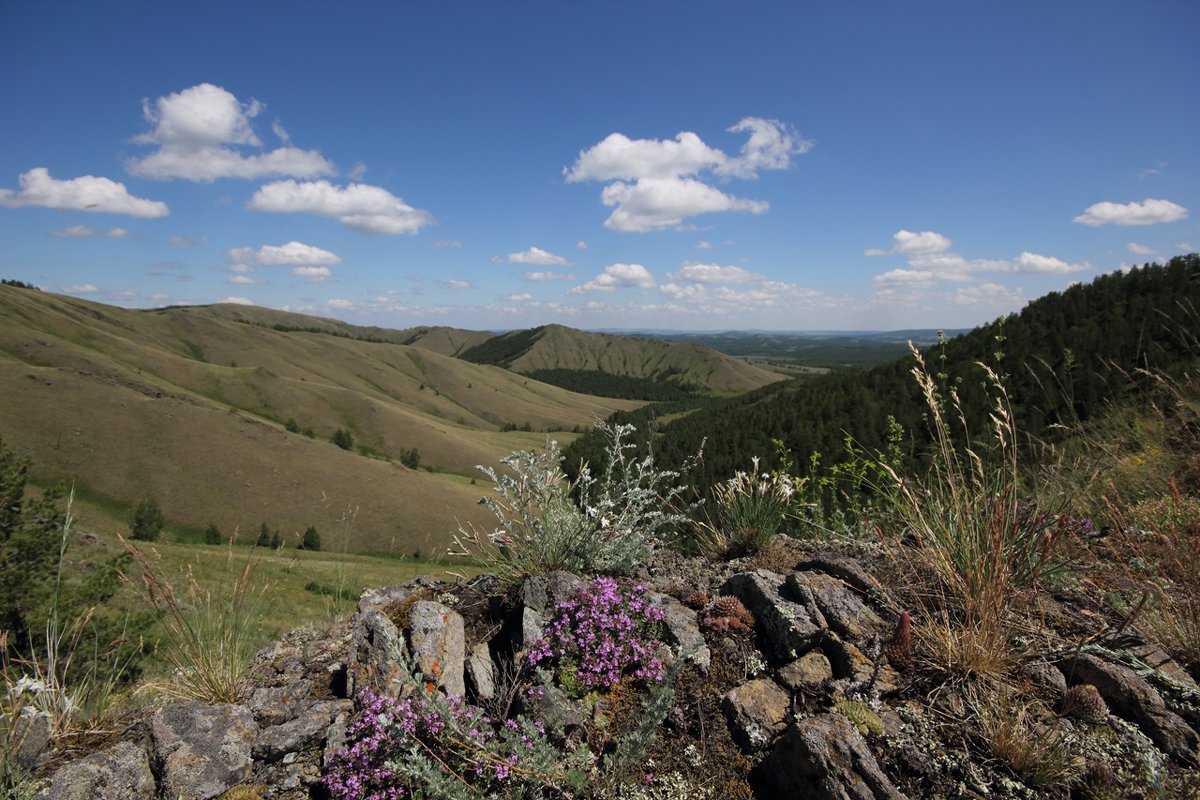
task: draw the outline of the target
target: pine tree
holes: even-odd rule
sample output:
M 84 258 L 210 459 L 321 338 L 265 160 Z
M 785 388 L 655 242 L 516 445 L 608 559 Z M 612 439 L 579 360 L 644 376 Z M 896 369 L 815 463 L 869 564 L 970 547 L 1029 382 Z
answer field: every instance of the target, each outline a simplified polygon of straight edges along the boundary
M 257 539 L 255 543 L 256 547 L 271 547 L 271 533 L 265 520 L 261 525 Z
M 271 537 L 270 546 L 273 549 L 277 550 L 282 547 L 282 539 L 277 530 Z
M 209 545 L 219 545 L 222 540 L 221 532 L 215 524 L 210 523 L 205 531 L 205 543 Z
M 318 551 L 321 547 L 320 537 L 315 527 L 310 525 L 305 531 L 300 543 L 297 549 Z
M 155 498 L 148 494 L 143 499 L 136 508 L 130 525 L 131 537 L 136 540 L 149 541 L 156 541 L 165 525 L 165 518 Z

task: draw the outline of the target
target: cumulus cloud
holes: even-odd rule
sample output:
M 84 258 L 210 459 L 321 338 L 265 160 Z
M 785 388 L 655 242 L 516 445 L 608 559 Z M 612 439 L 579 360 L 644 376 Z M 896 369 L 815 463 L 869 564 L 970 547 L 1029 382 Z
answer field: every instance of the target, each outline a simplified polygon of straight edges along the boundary
M 155 179 L 179 178 L 207 183 L 220 178 L 256 178 L 268 176 L 316 177 L 336 173 L 335 167 L 316 150 L 304 150 L 290 146 L 286 131 L 278 124 L 273 128 L 285 146 L 267 152 L 245 155 L 237 147 L 260 147 L 262 143 L 254 132 L 250 122 L 265 108 L 257 99 L 244 104 L 225 89 L 208 82 L 157 99 L 152 103 L 147 99 L 143 101 L 143 115 L 153 129 L 134 138 L 134 142 L 157 145 L 158 149 L 146 157 L 130 159 L 125 166 L 132 174 Z
M 1136 243 L 1131 242 L 1127 244 L 1127 250 L 1132 253 L 1140 255 L 1154 255 L 1156 252 L 1153 248 Z
M 682 227 L 685 219 L 699 214 L 728 211 L 746 211 L 760 215 L 769 208 L 766 202 L 738 198 L 717 190 L 698 177 L 706 171 L 721 179 L 757 177 L 759 171 L 784 169 L 790 166 L 793 156 L 807 151 L 812 145 L 778 122 L 749 116 L 730 128 L 730 132 L 751 134 L 739 156 L 733 157 L 704 143 L 696 133 L 684 131 L 677 134 L 674 140 L 632 139 L 621 133 L 613 133 L 591 148 L 581 151 L 575 163 L 563 171 L 567 183 L 595 181 L 609 184 L 602 190 L 601 201 L 614 210 L 604 224 L 610 229 L 625 232 L 643 232 Z
M 865 251 L 866 256 L 877 256 L 891 254 L 899 254 L 916 256 L 933 254 L 947 251 L 951 246 L 951 240 L 937 232 L 927 231 L 916 233 L 902 229 L 893 235 L 893 247 L 884 249 L 878 248 L 871 248 Z
M 321 248 L 295 241 L 291 241 L 281 246 L 264 245 L 256 249 L 247 247 L 235 248 L 226 251 L 226 256 L 232 261 L 243 264 L 250 263 L 266 266 L 331 266 L 341 264 L 343 260 L 336 254 Z
M 318 283 L 330 281 L 333 277 L 331 270 L 325 266 L 298 266 L 291 269 L 291 274 L 295 276 L 305 278 L 308 282 Z
M 700 240 L 695 246 L 694 248 L 703 250 L 712 249 L 713 245 L 709 242 L 704 240 Z
M 929 284 L 935 280 L 935 275 L 932 271 L 924 270 L 895 269 L 875 276 L 874 280 L 876 284 L 885 285 L 905 284 L 909 285 L 916 284 Z
M 1178 221 L 1188 217 L 1188 209 L 1167 200 L 1148 198 L 1140 203 L 1136 202 L 1121 204 L 1106 201 L 1094 204 L 1086 209 L 1083 214 L 1075 217 L 1073 221 L 1094 227 L 1110 224 L 1123 226 L 1146 225 Z
M 521 294 L 511 294 L 503 296 L 503 300 L 509 302 L 528 302 L 532 300 L 533 296 L 527 293 L 523 293 Z
M 576 247 L 581 250 L 588 250 L 588 243 L 584 240 L 580 240 L 576 243 Z
M 535 282 L 553 280 L 575 280 L 576 276 L 571 273 L 561 273 L 550 271 L 528 271 L 522 274 L 522 280 L 529 282 Z
M 563 266 L 571 264 L 568 260 L 561 256 L 556 255 L 532 245 L 528 250 L 509 254 L 503 257 L 494 257 L 493 261 L 497 263 L 520 264 L 546 266 Z
M 47 168 L 38 167 L 19 175 L 20 190 L 0 189 L 0 207 L 40 207 L 96 213 L 113 213 L 145 218 L 163 217 L 170 213 L 166 203 L 131 196 L 124 184 L 102 177 L 87 175 L 72 179 L 59 180 L 52 177 Z
M 306 213 L 336 219 L 352 229 L 363 233 L 396 235 L 416 232 L 434 220 L 428 211 L 414 208 L 383 188 L 359 183 L 352 183 L 345 187 L 336 186 L 325 180 L 302 182 L 289 179 L 270 183 L 259 188 L 247 204 L 251 210 L 285 213 Z
M 968 306 L 984 304 L 1014 308 L 1018 307 L 1025 300 L 1021 288 L 1012 289 L 995 283 L 988 282 L 958 289 L 949 299 L 955 304 Z
M 1071 264 L 1054 257 L 1045 256 L 1024 251 L 1013 262 L 1013 271 L 1020 273 L 1066 273 L 1082 271 L 1091 268 L 1087 262 Z
M 612 291 L 619 288 L 654 288 L 655 280 L 649 271 L 643 266 L 639 264 L 616 263 L 605 267 L 603 271 L 592 280 L 571 289 L 568 294 L 575 295 L 593 291 Z
M 249 276 L 248 274 L 240 273 L 236 273 L 226 280 L 227 283 L 237 285 L 260 285 L 264 283 L 264 281 L 258 280 Z
M 644 232 L 681 228 L 686 218 L 706 213 L 730 211 L 745 211 L 755 214 L 765 213 L 770 205 L 766 202 L 734 197 L 696 179 L 671 177 L 640 179 L 634 183 L 616 182 L 605 187 L 601 194 L 601 203 L 615 209 L 604 224 L 607 228 L 621 232 Z
M 126 229 L 115 227 L 106 232 L 85 225 L 74 225 L 66 228 L 50 231 L 49 235 L 56 238 L 91 238 L 95 237 L 118 238 L 124 238 L 129 234 Z
M 474 288 L 474 284 L 468 281 L 457 279 L 448 279 L 444 285 L 448 288 L 454 290 L 464 290 Z
M 60 287 L 61 291 L 70 294 L 95 294 L 100 291 L 94 284 L 87 283 L 83 284 L 64 285 Z
M 247 298 L 239 296 L 228 296 L 218 301 L 219 303 L 223 303 L 243 305 L 252 306 L 256 304 L 253 301 Z
M 672 281 L 692 283 L 713 284 L 743 284 L 762 279 L 762 276 L 737 266 L 723 266 L 714 264 L 686 263 L 677 272 L 667 275 Z
M 460 241 L 454 240 L 436 240 L 431 243 L 433 247 L 437 248 L 454 249 L 461 249 L 463 245 Z

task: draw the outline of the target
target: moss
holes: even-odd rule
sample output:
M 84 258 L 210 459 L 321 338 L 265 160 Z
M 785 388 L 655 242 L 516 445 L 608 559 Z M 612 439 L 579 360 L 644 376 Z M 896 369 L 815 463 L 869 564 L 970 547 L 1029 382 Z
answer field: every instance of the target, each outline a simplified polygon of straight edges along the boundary
M 848 719 L 862 735 L 882 735 L 884 731 L 883 722 L 879 715 L 868 706 L 865 702 L 853 700 L 840 696 L 835 699 L 835 709 Z

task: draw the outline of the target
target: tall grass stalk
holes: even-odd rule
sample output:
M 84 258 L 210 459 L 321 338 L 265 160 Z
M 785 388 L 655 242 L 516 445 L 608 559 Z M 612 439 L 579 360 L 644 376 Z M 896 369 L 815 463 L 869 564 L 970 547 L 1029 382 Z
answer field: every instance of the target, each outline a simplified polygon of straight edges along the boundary
M 173 697 L 211 702 L 236 702 L 240 697 L 243 678 L 253 655 L 255 633 L 265 609 L 268 584 L 256 582 L 254 578 L 259 561 L 252 555 L 247 555 L 239 570 L 234 563 L 233 540 L 228 545 L 223 579 L 216 589 L 203 589 L 187 567 L 184 574 L 185 587 L 182 600 L 172 585 L 159 574 L 144 554 L 120 536 L 122 543 L 140 570 L 139 580 L 127 579 L 139 592 L 144 601 L 156 612 L 166 640 L 163 654 L 174 670 L 169 679 L 152 683 L 149 688 Z
M 955 388 L 943 394 L 919 352 L 911 347 L 917 363 L 912 372 L 926 400 L 933 442 L 930 465 L 924 475 L 904 476 L 892 465 L 880 462 L 890 481 L 883 488 L 889 498 L 894 520 L 919 544 L 913 555 L 931 565 L 947 594 L 957 603 L 964 626 L 981 632 L 984 639 L 994 641 L 996 631 L 1002 629 L 1016 590 L 1063 566 L 1056 558 L 1056 545 L 1066 529 L 1060 525 L 1031 524 L 1028 511 L 1023 508 L 1015 423 L 1007 392 L 996 371 L 981 363 L 991 398 L 989 437 L 983 441 L 974 438 Z

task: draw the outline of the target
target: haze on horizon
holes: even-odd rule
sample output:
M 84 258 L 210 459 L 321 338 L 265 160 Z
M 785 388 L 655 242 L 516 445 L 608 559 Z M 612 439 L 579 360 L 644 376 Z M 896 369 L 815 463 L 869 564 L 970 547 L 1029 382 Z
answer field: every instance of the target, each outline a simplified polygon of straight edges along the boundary
M 981 4 L 940 1 L 812 9 L 796 3 L 556 3 L 335 6 L 317 3 L 81 4 L 54 1 L 4 7 L 0 35 L 9 66 L 0 100 L 0 276 L 129 308 L 233 301 L 393 328 L 433 325 L 497 331 L 554 323 L 590 330 L 882 330 L 974 327 L 1075 281 L 1199 248 L 1200 177 L 1197 30 L 1200 6 L 1186 0 Z

